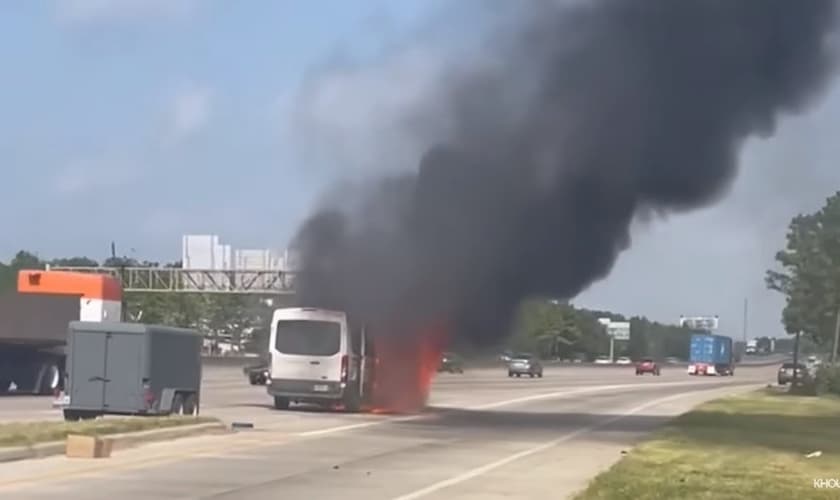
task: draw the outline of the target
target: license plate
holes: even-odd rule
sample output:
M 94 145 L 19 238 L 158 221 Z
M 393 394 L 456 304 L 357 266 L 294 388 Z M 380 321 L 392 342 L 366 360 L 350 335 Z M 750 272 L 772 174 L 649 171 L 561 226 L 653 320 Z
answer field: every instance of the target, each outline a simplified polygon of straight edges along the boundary
M 313 391 L 317 392 L 328 392 L 329 388 L 328 385 L 318 384 L 320 385 L 314 385 Z

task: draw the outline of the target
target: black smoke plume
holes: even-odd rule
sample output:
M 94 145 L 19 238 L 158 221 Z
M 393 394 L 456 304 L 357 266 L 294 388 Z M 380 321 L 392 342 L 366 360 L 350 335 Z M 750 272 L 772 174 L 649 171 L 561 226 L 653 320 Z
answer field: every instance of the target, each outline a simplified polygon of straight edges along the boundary
M 353 211 L 325 209 L 308 218 L 295 238 L 304 269 L 297 282 L 302 303 L 348 310 L 367 321 L 392 322 L 408 330 L 430 321 L 451 320 L 456 334 L 488 340 L 505 334 L 516 306 L 523 298 L 537 294 L 570 299 L 609 272 L 619 253 L 630 245 L 629 224 L 639 213 L 687 210 L 710 204 L 724 194 L 736 175 L 739 148 L 750 135 L 771 135 L 780 115 L 801 111 L 824 87 L 833 69 L 832 39 L 837 4 L 831 0 L 594 0 L 564 4 L 536 0 L 519 3 L 504 31 L 492 35 L 492 63 L 471 69 L 467 62 L 447 73 L 446 121 L 452 125 L 441 143 L 430 144 L 415 173 L 381 179 Z M 806 176 L 808 166 L 790 165 Z

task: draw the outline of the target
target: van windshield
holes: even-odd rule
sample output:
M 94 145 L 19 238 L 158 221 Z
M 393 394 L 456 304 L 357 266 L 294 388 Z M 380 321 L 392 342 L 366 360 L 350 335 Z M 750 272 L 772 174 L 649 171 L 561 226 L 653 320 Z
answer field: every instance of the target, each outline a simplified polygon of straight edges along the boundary
M 337 354 L 340 348 L 340 323 L 328 321 L 298 320 L 282 320 L 277 323 L 275 349 L 283 354 L 317 356 L 331 356 Z

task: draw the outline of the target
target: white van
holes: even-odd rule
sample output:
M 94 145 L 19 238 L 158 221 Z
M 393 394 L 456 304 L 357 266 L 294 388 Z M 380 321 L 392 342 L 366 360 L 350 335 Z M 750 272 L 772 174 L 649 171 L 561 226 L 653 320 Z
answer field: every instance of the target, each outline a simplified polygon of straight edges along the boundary
M 371 346 L 366 346 L 364 329 L 351 323 L 344 312 L 315 308 L 282 308 L 274 311 L 270 332 L 269 352 L 270 356 L 269 377 L 266 390 L 274 399 L 275 409 L 287 409 L 291 403 L 312 403 L 328 406 L 342 405 L 346 411 L 357 412 L 371 392 L 372 366 Z

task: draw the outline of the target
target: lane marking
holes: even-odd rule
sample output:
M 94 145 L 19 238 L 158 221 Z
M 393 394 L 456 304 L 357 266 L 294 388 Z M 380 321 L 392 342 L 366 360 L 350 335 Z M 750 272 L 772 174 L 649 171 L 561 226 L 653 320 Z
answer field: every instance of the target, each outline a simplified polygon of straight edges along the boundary
M 579 436 L 609 425 L 615 422 L 633 415 L 648 408 L 659 405 L 668 401 L 695 395 L 695 393 L 682 393 L 652 400 L 629 410 L 620 415 L 608 418 L 592 425 L 586 426 L 548 442 L 516 453 L 504 458 L 467 471 L 445 480 L 439 481 L 419 490 L 393 498 L 393 500 L 414 500 L 475 478 L 523 458 L 540 453 Z M 734 383 L 731 387 L 737 387 Z
M 108 473 L 162 465 L 184 459 L 201 458 L 197 456 L 206 453 L 217 453 L 234 446 L 246 444 L 249 450 L 275 446 L 281 446 L 295 442 L 288 437 L 312 438 L 380 425 L 436 417 L 436 414 L 421 413 L 414 415 L 394 417 L 386 417 L 381 420 L 371 421 L 287 434 L 272 434 L 277 440 L 269 439 L 265 436 L 238 434 L 217 436 L 219 441 L 212 443 L 196 443 L 182 447 L 175 453 L 163 450 L 144 457 L 128 458 L 118 463 L 77 464 L 81 467 L 15 478 L 0 483 L 0 491 L 17 489 L 46 481 L 101 476 Z M 726 387 L 733 387 L 752 384 L 725 384 L 686 382 L 666 383 L 600 385 L 576 389 L 539 394 L 469 407 L 452 409 L 480 410 L 533 401 L 549 399 L 560 399 L 568 396 L 626 388 L 641 387 L 655 388 L 667 385 L 674 386 L 684 385 Z M 399 497 L 400 500 L 417 497 Z M 579 430 L 572 434 L 577 435 L 583 432 Z M 567 437 L 555 442 L 571 439 Z M 269 430 L 274 426 L 264 426 Z M 232 443 L 225 438 L 232 438 Z

